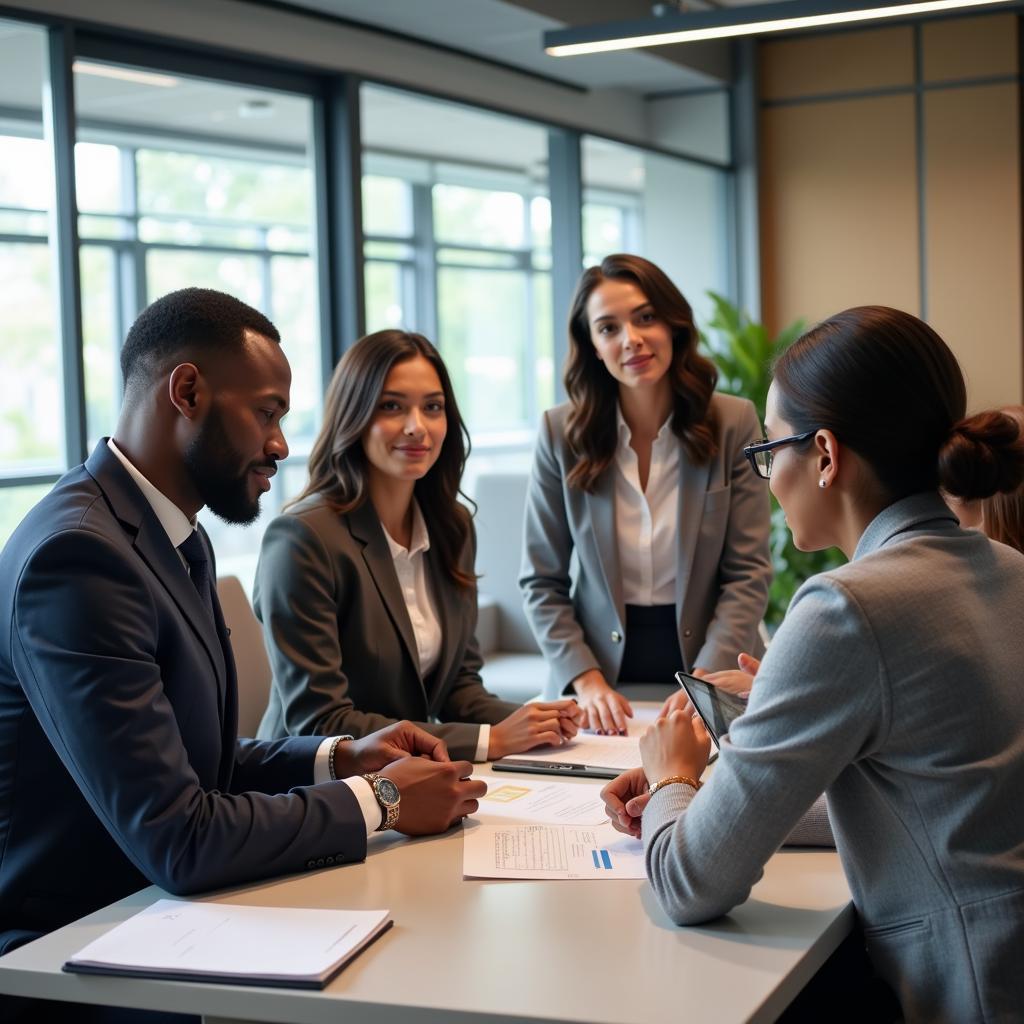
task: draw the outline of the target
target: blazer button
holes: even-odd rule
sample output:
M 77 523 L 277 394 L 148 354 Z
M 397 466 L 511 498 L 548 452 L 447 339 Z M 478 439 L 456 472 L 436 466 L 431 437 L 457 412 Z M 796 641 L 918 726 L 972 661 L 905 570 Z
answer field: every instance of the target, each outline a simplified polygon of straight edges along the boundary
M 620 643 L 622 639 L 621 633 L 617 629 L 610 632 L 610 637 L 613 643 Z
M 316 860 L 316 867 L 323 867 L 325 864 L 325 858 L 321 857 Z
M 692 630 L 690 629 L 684 629 L 683 634 L 684 638 L 688 638 L 692 636 Z
M 327 856 L 325 859 L 325 863 L 328 865 L 333 865 L 334 863 L 334 858 L 331 856 Z
M 311 860 L 313 859 L 307 861 L 306 865 L 307 869 L 313 869 L 316 865 L 315 860 Z

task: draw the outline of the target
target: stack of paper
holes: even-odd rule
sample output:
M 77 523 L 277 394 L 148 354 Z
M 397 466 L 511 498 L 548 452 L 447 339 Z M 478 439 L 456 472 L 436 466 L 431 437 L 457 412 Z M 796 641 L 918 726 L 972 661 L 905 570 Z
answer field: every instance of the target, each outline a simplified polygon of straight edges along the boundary
M 162 899 L 86 946 L 63 965 L 65 972 L 124 975 L 185 980 L 321 989 L 342 967 L 393 924 L 386 910 L 361 911 L 239 906 L 221 903 L 179 901 Z

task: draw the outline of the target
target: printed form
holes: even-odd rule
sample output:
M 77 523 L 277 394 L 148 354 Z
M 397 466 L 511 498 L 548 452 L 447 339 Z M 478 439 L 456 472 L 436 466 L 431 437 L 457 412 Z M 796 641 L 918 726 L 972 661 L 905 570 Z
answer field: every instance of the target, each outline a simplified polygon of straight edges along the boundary
M 642 842 L 617 832 L 609 823 L 593 826 L 583 826 L 480 822 L 467 822 L 464 831 L 464 878 L 556 879 L 644 879 L 645 871 Z

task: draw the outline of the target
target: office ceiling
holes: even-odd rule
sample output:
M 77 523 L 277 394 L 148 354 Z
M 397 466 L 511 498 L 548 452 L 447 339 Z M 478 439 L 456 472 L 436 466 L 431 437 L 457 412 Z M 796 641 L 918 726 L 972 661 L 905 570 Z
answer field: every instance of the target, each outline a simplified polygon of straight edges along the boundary
M 176 136 L 203 141 L 205 150 L 230 154 L 239 143 L 258 151 L 267 149 L 290 150 L 294 160 L 304 161 L 311 137 L 310 101 L 299 96 L 179 75 L 133 81 L 76 72 L 75 87 L 80 140 L 113 140 L 119 131 L 131 145 L 173 145 Z M 547 136 L 544 128 L 526 121 L 402 91 L 373 86 L 362 91 L 363 143 L 375 152 L 490 166 L 539 180 L 546 176 Z M 39 28 L 0 20 L 0 131 L 41 133 L 41 94 L 45 71 L 44 34 Z M 643 175 L 643 156 L 633 148 L 589 139 L 588 181 L 608 187 L 635 186 Z
M 651 13 L 651 0 L 289 0 L 274 5 L 318 12 L 393 33 L 424 40 L 589 89 L 618 88 L 644 93 L 706 87 L 721 83 L 729 75 L 728 44 L 715 42 L 660 48 L 657 52 L 636 51 L 557 59 L 544 54 L 541 43 L 543 31 L 567 26 L 646 17 Z M 690 0 L 695 8 L 767 2 L 760 0 Z

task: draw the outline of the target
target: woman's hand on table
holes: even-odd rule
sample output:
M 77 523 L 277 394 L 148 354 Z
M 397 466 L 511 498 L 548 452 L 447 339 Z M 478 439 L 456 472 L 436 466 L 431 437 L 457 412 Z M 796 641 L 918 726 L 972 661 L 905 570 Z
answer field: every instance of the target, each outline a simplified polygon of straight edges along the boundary
M 603 675 L 598 669 L 590 669 L 574 679 L 572 685 L 577 695 L 578 704 L 583 711 L 582 728 L 589 728 L 600 734 L 617 735 L 627 735 L 627 719 L 633 717 L 633 710 L 628 700 L 608 684 Z
M 525 704 L 499 723 L 491 727 L 487 756 L 489 760 L 499 759 L 509 754 L 520 753 L 542 745 L 558 745 L 573 738 L 581 726 L 583 712 L 577 702 L 571 699 L 549 702 L 538 702 Z

